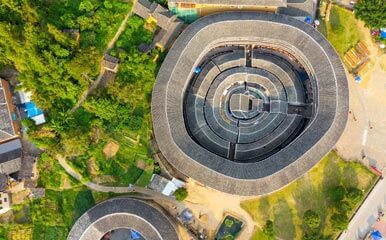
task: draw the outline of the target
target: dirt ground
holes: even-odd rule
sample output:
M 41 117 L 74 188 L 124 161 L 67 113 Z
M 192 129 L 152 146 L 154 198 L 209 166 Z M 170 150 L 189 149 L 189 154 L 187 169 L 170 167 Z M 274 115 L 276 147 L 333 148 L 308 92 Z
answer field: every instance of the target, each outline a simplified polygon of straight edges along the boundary
M 208 187 L 205 187 L 191 179 L 189 179 L 187 183 L 188 197 L 184 202 L 189 209 L 191 209 L 195 217 L 205 229 L 209 231 L 210 240 L 214 238 L 214 235 L 224 216 L 228 213 L 230 213 L 244 222 L 244 227 L 238 238 L 239 239 L 250 239 L 254 231 L 255 223 L 249 214 L 240 207 L 240 202 L 246 198 L 224 193 Z M 201 216 L 206 215 L 206 218 Z
M 350 101 L 350 110 L 348 122 L 344 133 L 336 146 L 338 152 L 343 158 L 355 160 L 365 158 L 364 163 L 374 165 L 380 170 L 386 166 L 386 99 L 386 73 L 385 69 L 386 61 L 386 55 L 381 53 L 377 46 L 372 40 L 368 30 L 360 22 L 359 27 L 364 37 L 364 41 L 371 52 L 369 69 L 363 77 L 362 82 L 358 84 L 354 82 L 353 76 L 348 74 Z

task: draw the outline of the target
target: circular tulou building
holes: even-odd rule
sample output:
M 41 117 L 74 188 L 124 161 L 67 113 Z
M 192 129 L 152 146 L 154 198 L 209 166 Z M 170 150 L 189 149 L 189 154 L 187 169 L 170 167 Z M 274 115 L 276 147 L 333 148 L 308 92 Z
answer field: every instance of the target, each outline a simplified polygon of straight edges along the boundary
M 143 240 L 147 239 L 156 240 L 178 240 L 180 239 L 174 226 L 170 221 L 167 216 L 163 214 L 160 210 L 149 204 L 143 201 L 131 198 L 120 197 L 105 201 L 95 206 L 89 210 L 78 219 L 71 230 L 68 236 L 67 240 L 99 240 L 104 237 L 108 237 L 114 239 L 134 239 Z
M 348 91 L 346 76 L 340 59 L 326 39 L 317 31 L 309 25 L 288 16 L 265 13 L 231 12 L 212 15 L 200 19 L 192 24 L 179 36 L 170 50 L 160 69 L 153 91 L 152 102 L 152 111 L 154 134 L 161 153 L 171 166 L 183 174 L 217 190 L 240 195 L 258 195 L 275 191 L 299 177 L 311 168 L 333 147 L 343 131 L 347 121 L 348 103 Z

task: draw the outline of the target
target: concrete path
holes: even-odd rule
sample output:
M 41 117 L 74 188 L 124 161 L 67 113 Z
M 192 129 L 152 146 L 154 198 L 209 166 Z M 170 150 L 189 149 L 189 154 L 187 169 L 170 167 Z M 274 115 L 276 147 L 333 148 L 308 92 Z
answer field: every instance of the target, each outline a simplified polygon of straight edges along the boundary
M 60 165 L 64 168 L 67 173 L 92 190 L 102 192 L 126 193 L 138 193 L 143 194 L 157 200 L 164 200 L 179 206 L 183 203 L 178 202 L 175 198 L 167 196 L 153 190 L 147 188 L 135 186 L 122 187 L 108 186 L 100 185 L 93 182 L 84 180 L 81 174 L 75 171 L 66 161 L 64 157 L 57 155 L 56 157 Z
M 103 67 L 101 67 L 99 75 L 96 80 L 92 82 L 88 89 L 82 93 L 76 104 L 74 106 L 70 111 L 70 113 L 72 113 L 81 106 L 86 99 L 88 95 L 94 91 L 98 86 L 101 80 L 105 70 Z M 104 54 L 107 54 L 113 47 L 118 39 L 125 29 L 129 18 L 133 13 L 133 8 L 134 7 L 132 7 L 125 17 L 116 33 L 113 38 L 112 38 L 108 44 L 106 50 L 105 48 Z M 136 2 L 136 0 L 133 1 L 133 6 Z
M 108 53 L 113 47 L 121 34 L 122 34 L 126 27 L 129 17 L 132 16 L 133 12 L 134 6 L 135 5 L 137 1 L 135 0 L 133 0 L 133 6 L 129 12 L 125 17 L 115 35 L 110 41 L 107 46 L 105 53 Z
M 353 218 L 349 224 L 348 229 L 340 236 L 339 240 L 356 240 L 363 239 L 366 235 L 372 228 L 378 217 L 378 211 L 384 211 L 386 207 L 386 179 L 382 179 L 384 180 L 380 180 L 358 211 Z M 386 174 L 386 171 L 383 172 Z

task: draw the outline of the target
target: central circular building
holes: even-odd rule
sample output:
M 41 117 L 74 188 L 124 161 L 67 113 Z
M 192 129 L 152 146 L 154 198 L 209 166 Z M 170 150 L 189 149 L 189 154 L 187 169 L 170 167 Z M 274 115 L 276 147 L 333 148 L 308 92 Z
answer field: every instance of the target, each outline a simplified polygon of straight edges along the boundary
M 190 25 L 178 38 L 170 50 L 159 72 L 153 92 L 152 105 L 153 126 L 156 141 L 163 156 L 179 172 L 213 188 L 233 194 L 244 195 L 257 195 L 272 192 L 284 186 L 302 175 L 311 168 L 335 145 L 346 125 L 348 108 L 348 90 L 346 76 L 341 62 L 337 54 L 325 38 L 311 26 L 288 16 L 264 13 L 228 12 L 202 18 Z

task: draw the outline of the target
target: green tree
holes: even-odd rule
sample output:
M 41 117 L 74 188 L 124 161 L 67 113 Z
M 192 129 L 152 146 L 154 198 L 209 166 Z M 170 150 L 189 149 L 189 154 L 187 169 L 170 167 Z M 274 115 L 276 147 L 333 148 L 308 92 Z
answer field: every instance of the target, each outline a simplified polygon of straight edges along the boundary
M 274 225 L 272 220 L 267 220 L 263 228 L 263 232 L 266 237 L 271 240 L 271 239 L 273 240 L 275 235 L 274 232 Z
M 94 9 L 98 6 L 91 1 L 89 0 L 84 0 L 80 3 L 79 8 L 80 11 L 90 12 L 94 10 Z
M 312 210 L 307 210 L 304 214 L 303 218 L 303 222 L 311 229 L 318 229 L 320 225 L 321 221 L 321 219 L 319 215 L 315 212 Z
M 356 205 L 360 203 L 360 202 L 363 198 L 363 193 L 360 189 L 354 188 L 350 188 L 349 190 L 348 188 L 347 201 L 351 207 L 355 207 Z
M 359 19 L 363 20 L 365 22 L 366 26 L 373 28 L 377 28 L 386 27 L 386 5 L 385 0 L 360 0 L 354 7 L 355 16 Z
M 232 227 L 234 223 L 233 220 L 229 219 L 225 219 L 225 225 L 229 228 L 231 228 Z
M 341 231 L 347 228 L 349 220 L 346 214 L 344 213 L 335 212 L 331 217 L 331 223 L 333 228 Z
M 341 213 L 345 213 L 345 214 L 352 210 L 352 206 L 348 203 L 346 199 L 345 199 L 335 206 L 336 210 Z
M 342 186 L 337 186 L 333 188 L 332 188 L 329 193 L 329 196 L 331 200 L 334 204 L 338 204 L 339 203 L 344 199 L 346 192 L 345 188 Z
M 181 201 L 183 201 L 188 195 L 187 189 L 182 187 L 183 188 L 178 188 L 174 193 L 174 197 L 175 195 L 176 200 Z

